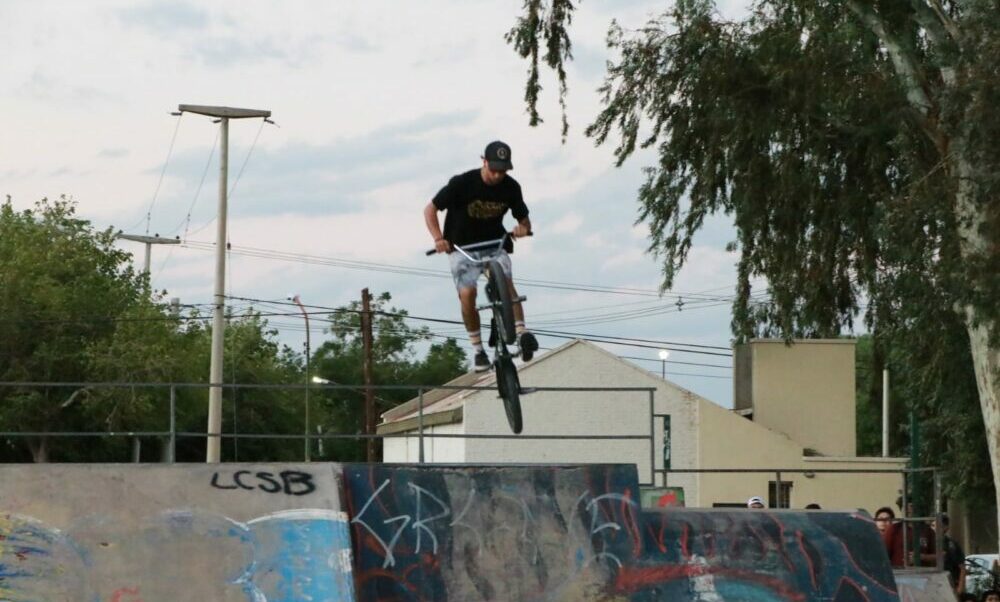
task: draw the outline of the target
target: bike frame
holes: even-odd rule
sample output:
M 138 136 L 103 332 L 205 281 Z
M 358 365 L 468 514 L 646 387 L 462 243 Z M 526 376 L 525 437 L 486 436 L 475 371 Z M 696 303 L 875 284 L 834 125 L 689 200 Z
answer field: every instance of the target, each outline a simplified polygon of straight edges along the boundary
M 483 275 L 489 283 L 490 262 L 498 258 L 505 242 L 512 236 L 507 232 L 502 238 L 462 246 L 452 245 L 453 249 L 461 254 L 472 263 L 484 266 Z M 494 364 L 500 357 L 513 358 L 503 337 L 497 332 L 496 319 L 491 321 L 491 335 L 490 340 L 496 343 L 490 346 L 494 348 Z M 489 309 L 495 312 L 499 310 L 499 300 L 476 306 L 477 311 Z M 470 254 L 471 251 L 483 250 L 487 249 L 491 251 L 481 257 L 476 257 Z M 527 300 L 523 295 L 511 300 L 512 305 Z M 508 274 L 502 274 L 505 284 L 508 279 Z
M 496 260 L 511 233 L 506 233 L 502 238 L 464 246 L 452 245 L 455 251 L 460 253 L 469 261 L 481 266 L 487 282 L 485 290 L 489 303 L 475 307 L 479 311 L 490 309 L 493 313 L 490 325 L 490 337 L 489 344 L 494 350 L 492 368 L 496 375 L 498 391 L 504 402 L 504 408 L 511 430 L 516 434 L 521 432 L 523 427 L 520 399 L 520 394 L 530 392 L 521 388 L 513 355 L 508 348 L 508 344 L 512 344 L 516 338 L 513 309 L 514 305 L 525 300 L 523 296 L 515 298 L 511 295 L 511 288 L 508 276 Z M 480 257 L 473 256 L 470 252 L 484 249 L 488 250 Z M 502 273 L 496 275 L 494 267 Z

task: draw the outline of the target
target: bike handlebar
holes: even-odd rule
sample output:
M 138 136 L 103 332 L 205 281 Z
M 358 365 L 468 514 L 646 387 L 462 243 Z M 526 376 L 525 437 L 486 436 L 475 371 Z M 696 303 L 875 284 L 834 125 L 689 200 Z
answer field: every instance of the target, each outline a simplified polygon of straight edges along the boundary
M 424 255 L 429 256 L 436 254 L 438 249 L 433 248 L 426 251 Z M 513 232 L 506 232 L 503 238 L 497 240 L 503 240 L 509 237 L 513 238 Z M 533 237 L 533 232 L 528 232 L 525 236 L 529 237 Z M 480 243 L 473 243 L 476 244 L 482 244 Z

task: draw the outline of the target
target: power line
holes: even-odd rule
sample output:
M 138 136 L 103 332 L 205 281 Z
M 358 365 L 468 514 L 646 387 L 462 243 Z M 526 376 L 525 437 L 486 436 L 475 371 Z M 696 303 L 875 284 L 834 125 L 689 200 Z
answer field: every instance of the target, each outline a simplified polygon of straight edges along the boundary
M 155 189 L 153 197 L 147 210 L 146 219 L 146 228 L 145 232 L 147 236 L 149 233 L 151 218 L 151 214 L 159 193 L 174 147 L 182 117 L 183 116 L 178 114 L 174 131 L 169 145 L 168 152 Z
M 375 262 L 288 252 L 260 248 L 231 245 L 232 252 L 237 255 L 353 269 L 366 271 L 391 273 L 424 277 L 452 278 L 450 271 Z M 675 291 L 660 291 L 627 287 L 618 287 L 523 278 L 515 278 L 515 283 L 521 286 L 611 294 L 657 297 L 684 298 L 707 302 L 732 302 L 735 296 L 706 295 L 702 293 Z M 187 240 L 181 246 L 195 250 L 214 250 L 214 243 Z
M 728 347 L 715 346 L 656 340 L 624 337 L 619 336 L 544 330 L 532 330 L 534 334 L 569 339 L 579 338 L 587 341 L 656 349 L 665 349 L 679 352 L 730 357 L 732 353 L 722 353 L 700 350 L 704 349 L 729 350 Z M 373 313 L 390 317 L 446 324 L 463 325 L 461 321 L 450 319 L 415 316 L 404 313 L 397 313 L 380 311 Z M 313 305 L 304 306 L 315 309 L 345 311 L 359 314 L 360 310 L 349 310 Z M 293 305 L 287 302 L 258 300 L 244 297 L 232 297 L 246 301 L 260 301 L 280 305 Z M 697 349 L 687 349 L 683 347 L 693 347 Z M 635 340 L 639 343 L 629 343 Z

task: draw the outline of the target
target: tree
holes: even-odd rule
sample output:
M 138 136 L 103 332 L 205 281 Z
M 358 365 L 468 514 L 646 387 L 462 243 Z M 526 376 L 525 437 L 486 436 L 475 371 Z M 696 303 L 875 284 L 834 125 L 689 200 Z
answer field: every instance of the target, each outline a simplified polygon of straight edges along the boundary
M 433 339 L 433 334 L 425 327 L 413 328 L 406 323 L 407 311 L 389 307 L 391 295 L 385 291 L 373 299 L 371 306 L 373 317 L 373 380 L 376 385 L 409 385 L 414 388 L 380 389 L 375 392 L 376 412 L 381 413 L 415 396 L 419 385 L 433 386 L 449 381 L 463 372 L 466 361 L 465 353 L 452 338 L 431 345 L 423 359 L 418 359 L 415 345 Z M 316 351 L 311 361 L 316 374 L 338 385 L 360 385 L 364 383 L 362 368 L 364 354 L 361 331 L 361 302 L 353 302 L 331 313 L 329 331 L 333 338 L 323 343 Z M 351 389 L 326 389 L 318 396 L 325 411 L 325 425 L 327 433 L 356 434 L 364 432 L 364 388 Z M 335 439 L 325 443 L 322 457 L 340 461 L 364 461 L 364 440 Z
M 614 53 L 602 90 L 603 108 L 586 132 L 601 144 L 615 137 L 619 165 L 639 147 L 655 147 L 658 156 L 639 191 L 640 217 L 651 227 L 651 251 L 663 262 L 664 287 L 669 287 L 706 215 L 722 211 L 733 216 L 737 235 L 730 248 L 739 251 L 737 295 L 733 319 L 734 335 L 833 336 L 852 323 L 865 300 L 865 321 L 874 332 L 904 332 L 950 314 L 964 330 L 996 485 L 1000 484 L 1000 232 L 1000 144 L 1000 122 L 993 109 L 1000 100 L 1000 25 L 994 2 L 934 0 L 757 0 L 748 17 L 731 23 L 717 18 L 709 0 L 677 0 L 669 10 L 632 33 L 613 22 L 607 40 Z M 570 58 L 568 27 L 575 6 L 573 0 L 525 0 L 525 11 L 507 37 L 519 53 L 530 60 L 526 99 L 533 115 L 538 93 L 539 45 L 544 42 L 544 58 L 564 82 L 564 62 Z M 760 275 L 768 280 L 771 300 L 761 304 L 751 297 L 751 279 Z
M 74 386 L 0 386 L 0 431 L 47 432 L 167 431 L 169 426 L 169 383 L 203 383 L 208 372 L 211 330 L 198 314 L 175 316 L 162 301 L 163 295 L 150 290 L 147 277 L 133 271 L 131 255 L 114 247 L 115 233 L 110 229 L 98 231 L 76 215 L 72 200 L 41 201 L 30 210 L 15 211 L 9 198 L 0 210 L 0 382 L 82 383 Z M 299 358 L 276 343 L 276 334 L 257 314 L 230 316 L 225 338 L 227 383 L 301 384 L 303 372 Z M 227 388 L 224 427 L 227 432 L 302 434 L 301 389 Z M 129 440 L 121 437 L 36 437 L 8 439 L 0 454 L 4 461 L 120 461 L 129 457 Z M 301 439 L 227 440 L 224 447 L 225 459 L 260 460 L 292 460 L 301 458 Z M 206 387 L 176 387 L 177 427 L 180 432 L 204 432 L 207 416 Z M 204 438 L 179 438 L 176 459 L 201 461 L 204 457 Z M 161 459 L 165 439 L 156 454 L 146 459 Z
M 88 222 L 76 217 L 74 204 L 66 199 L 39 202 L 31 209 L 16 212 L 9 197 L 0 207 L 0 374 L 0 381 L 77 382 L 86 380 L 85 349 L 96 341 L 106 339 L 114 332 L 117 318 L 137 302 L 145 290 L 142 278 L 132 270 L 130 255 L 114 247 L 114 233 L 110 230 L 94 231 Z M 85 422 L 78 400 L 84 391 L 60 387 L 20 388 L 0 387 L 0 423 L 27 432 L 74 430 Z M 49 459 L 50 437 L 39 436 L 25 439 L 33 461 L 44 462 Z
M 889 452 L 891 456 L 909 456 L 911 441 L 909 412 L 916 413 L 921 434 L 918 452 L 922 466 L 936 466 L 943 470 L 945 494 L 954 499 L 960 499 L 980 511 L 985 509 L 983 500 L 993 499 L 993 482 L 982 468 L 990 462 L 970 355 L 968 340 L 955 312 L 946 312 L 914 330 L 880 334 L 878 341 L 873 335 L 863 335 L 856 340 L 858 453 L 862 455 L 880 455 L 882 445 L 882 369 L 888 369 L 890 376 L 890 401 Z M 930 500 L 930 479 L 924 479 L 917 499 Z M 926 506 L 922 511 L 931 512 Z

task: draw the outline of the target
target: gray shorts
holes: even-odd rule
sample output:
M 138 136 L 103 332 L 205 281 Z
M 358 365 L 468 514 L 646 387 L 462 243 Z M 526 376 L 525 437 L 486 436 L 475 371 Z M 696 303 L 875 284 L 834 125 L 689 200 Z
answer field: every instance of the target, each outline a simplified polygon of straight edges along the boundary
M 464 288 L 476 288 L 478 280 L 486 264 L 474 263 L 459 252 L 453 251 L 449 256 L 451 271 L 456 288 L 460 290 Z M 501 265 L 508 279 L 512 279 L 512 271 L 510 258 L 506 251 L 501 250 L 495 258 Z M 468 253 L 473 257 L 478 258 L 492 254 L 493 250 L 475 250 Z

